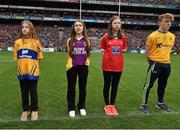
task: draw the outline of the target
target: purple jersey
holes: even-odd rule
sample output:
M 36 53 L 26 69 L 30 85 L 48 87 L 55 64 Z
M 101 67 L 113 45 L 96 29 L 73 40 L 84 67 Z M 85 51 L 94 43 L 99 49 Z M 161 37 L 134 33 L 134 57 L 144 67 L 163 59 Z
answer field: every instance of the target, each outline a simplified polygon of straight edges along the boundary
M 81 38 L 80 40 L 75 40 L 75 42 L 73 44 L 72 60 L 72 62 L 73 66 L 84 65 L 86 61 L 87 57 L 86 45 L 85 38 Z

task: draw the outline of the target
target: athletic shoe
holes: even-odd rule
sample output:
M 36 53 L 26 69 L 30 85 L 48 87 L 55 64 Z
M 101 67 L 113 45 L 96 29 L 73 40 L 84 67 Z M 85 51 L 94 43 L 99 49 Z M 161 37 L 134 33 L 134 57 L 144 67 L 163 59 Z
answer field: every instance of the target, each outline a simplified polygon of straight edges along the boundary
M 105 114 L 109 116 L 113 115 L 112 111 L 110 110 L 112 109 L 111 106 L 112 105 L 105 105 L 104 108 Z
M 111 113 L 112 111 L 113 115 L 117 116 L 115 115 L 118 115 L 118 113 L 114 105 L 111 105 Z
M 32 111 L 31 116 L 31 120 L 34 121 L 38 120 L 38 112 L 36 111 Z
M 21 116 L 20 120 L 23 121 L 27 121 L 28 119 L 28 117 L 30 113 L 28 111 L 24 111 Z
M 166 112 L 170 112 L 170 110 L 167 106 L 166 104 L 162 103 L 157 103 L 156 106 L 156 108 L 160 109 Z
M 86 110 L 84 109 L 80 109 L 79 111 L 81 116 L 86 116 Z
M 148 110 L 148 105 L 146 104 L 141 104 L 140 106 L 140 110 L 146 115 L 150 115 L 149 111 Z
M 69 117 L 75 117 L 75 110 L 71 110 L 70 112 L 69 110 Z

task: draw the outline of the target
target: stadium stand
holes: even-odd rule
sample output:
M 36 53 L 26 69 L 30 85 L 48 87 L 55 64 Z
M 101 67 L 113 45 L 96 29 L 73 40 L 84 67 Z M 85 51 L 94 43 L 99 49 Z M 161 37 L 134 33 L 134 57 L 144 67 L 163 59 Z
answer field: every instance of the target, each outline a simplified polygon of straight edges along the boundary
M 42 43 L 43 47 L 48 48 L 53 48 L 60 51 L 65 50 L 66 46 L 65 43 L 69 34 L 72 22 L 79 19 L 79 6 L 70 7 L 71 2 L 78 4 L 79 0 L 75 0 L 70 2 L 63 2 L 63 0 L 58 5 L 58 9 L 55 5 L 58 3 L 51 1 L 49 5 L 42 0 L 37 0 L 35 1 L 41 3 L 41 7 L 35 7 L 33 3 L 29 2 L 24 5 L 18 6 L 14 3 L 0 3 L 0 48 L 2 49 L 13 46 L 13 43 L 16 38 L 18 34 L 17 30 L 20 28 L 19 23 L 24 19 L 28 19 L 33 22 L 38 33 L 38 37 L 39 37 Z M 171 31 L 176 34 L 176 46 L 180 49 L 180 17 L 178 13 L 179 9 L 174 6 L 180 7 L 178 1 L 174 0 L 163 0 L 165 1 L 157 0 L 122 0 L 121 15 L 123 30 L 127 37 L 127 41 L 129 50 L 133 50 L 134 49 L 139 50 L 144 49 L 144 45 L 146 38 L 153 30 L 157 28 L 157 16 L 162 13 L 169 12 L 175 14 L 175 20 L 172 27 Z M 117 15 L 117 5 L 112 5 L 113 9 L 106 8 L 106 5 L 103 5 L 104 9 L 99 6 L 95 6 L 97 2 L 102 2 L 102 0 L 97 0 L 93 2 L 95 0 L 83 0 L 84 7 L 82 10 L 82 19 L 86 24 L 88 28 L 88 34 L 93 44 L 92 48 L 96 50 L 99 49 L 100 40 L 104 33 L 106 33 L 108 20 L 114 15 Z M 109 2 L 119 2 L 119 0 L 103 0 L 104 4 L 109 4 Z M 157 5 L 164 5 L 162 8 L 158 6 L 146 7 L 146 4 Z M 129 5 L 123 5 L 123 3 L 140 4 L 135 7 Z M 179 54 L 179 49 L 177 49 L 177 50 Z M 144 3 L 141 5 L 142 1 Z M 170 4 L 172 6 L 169 8 Z

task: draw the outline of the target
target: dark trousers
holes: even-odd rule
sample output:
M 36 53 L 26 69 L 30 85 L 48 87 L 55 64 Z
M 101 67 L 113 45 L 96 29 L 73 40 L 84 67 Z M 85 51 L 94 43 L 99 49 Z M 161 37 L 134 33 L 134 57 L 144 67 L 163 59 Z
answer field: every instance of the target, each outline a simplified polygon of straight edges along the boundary
M 67 94 L 68 107 L 68 111 L 75 110 L 76 106 L 75 108 L 75 89 L 77 78 L 78 76 L 79 90 L 79 96 L 78 109 L 80 109 L 85 108 L 86 92 L 87 81 L 88 75 L 88 66 L 84 65 L 80 65 L 80 66 L 73 67 L 67 71 L 67 79 L 68 83 Z
M 118 86 L 122 72 L 115 72 L 103 71 L 104 81 L 104 85 L 103 92 L 104 100 L 106 105 L 110 105 L 108 104 L 114 105 L 117 93 L 118 87 Z M 110 103 L 109 100 L 109 94 L 110 86 L 112 86 L 111 90 L 111 94 Z
M 167 85 L 167 81 L 169 76 L 171 72 L 171 68 L 170 64 L 164 64 L 152 61 L 149 61 L 149 65 L 146 81 L 143 89 L 143 93 L 142 104 L 147 104 L 148 102 L 149 94 L 150 90 L 153 86 L 155 81 L 158 79 L 158 87 L 157 91 L 158 97 L 158 101 L 159 103 L 163 103 L 164 93 L 165 95 L 165 89 Z
M 38 101 L 37 86 L 38 80 L 19 80 L 21 92 L 21 96 L 22 102 L 23 111 L 37 111 L 38 109 Z M 30 94 L 31 103 L 29 106 L 29 95 Z

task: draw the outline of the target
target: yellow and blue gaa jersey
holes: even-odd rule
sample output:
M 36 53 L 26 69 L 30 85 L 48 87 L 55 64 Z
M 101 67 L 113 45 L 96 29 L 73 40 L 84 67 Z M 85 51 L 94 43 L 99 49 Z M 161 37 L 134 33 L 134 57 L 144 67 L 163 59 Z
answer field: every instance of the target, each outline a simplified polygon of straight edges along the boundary
M 175 35 L 173 33 L 169 32 L 163 33 L 158 30 L 156 31 L 155 31 L 148 36 L 146 43 L 147 46 L 150 46 L 150 49 L 148 57 L 150 60 L 155 61 L 161 63 L 170 63 L 170 53 L 175 41 Z
M 26 39 L 22 38 L 24 39 L 19 39 L 15 41 L 14 48 L 14 60 L 17 61 L 17 71 L 18 79 L 21 80 L 27 79 L 28 80 L 38 80 L 39 76 L 39 60 L 43 58 L 42 49 L 41 45 L 39 41 L 40 40 L 38 40 L 34 38 Z

